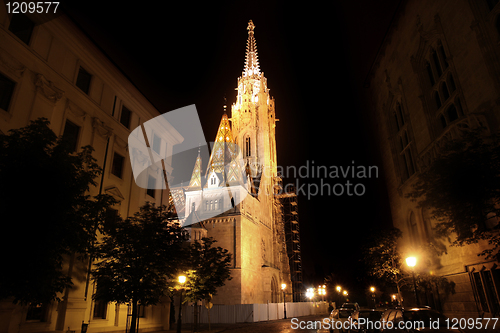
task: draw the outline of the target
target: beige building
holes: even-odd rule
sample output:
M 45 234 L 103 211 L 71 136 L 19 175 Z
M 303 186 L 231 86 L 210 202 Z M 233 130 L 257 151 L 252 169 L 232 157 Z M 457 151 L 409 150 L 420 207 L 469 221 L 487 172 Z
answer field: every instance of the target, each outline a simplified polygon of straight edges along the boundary
M 277 173 L 277 164 L 275 130 L 276 122 L 274 99 L 270 96 L 266 78 L 260 70 L 254 33 L 254 26 L 251 20 L 248 25 L 248 38 L 245 65 L 242 75 L 238 80 L 236 101 L 232 106 L 230 119 L 225 110 L 220 114 L 221 120 L 206 171 L 201 170 L 202 163 L 200 155 L 193 163 L 193 171 L 189 186 L 184 188 L 185 194 L 178 199 L 185 203 L 183 223 L 189 223 L 194 218 L 203 222 L 192 225 L 192 237 L 197 238 L 204 236 L 214 237 L 217 241 L 217 245 L 229 250 L 232 255 L 231 273 L 232 279 L 221 287 L 213 301 L 216 304 L 244 304 L 278 302 L 283 301 L 281 287 L 284 282 L 288 287 L 287 292 L 291 295 L 290 270 L 286 251 L 282 207 L 279 198 L 274 194 L 280 183 Z M 179 189 L 172 189 L 174 198 L 178 197 Z
M 63 14 L 51 20 L 39 21 L 40 17 L 33 15 L 28 17 L 21 14 L 9 15 L 3 0 L 0 6 L 0 131 L 6 133 L 11 129 L 23 127 L 38 117 L 46 117 L 56 135 L 65 135 L 72 139 L 75 149 L 89 144 L 95 148 L 94 156 L 104 171 L 103 177 L 96 182 L 102 185 L 102 193 L 112 194 L 120 203 L 114 207 L 123 218 L 132 215 L 146 200 L 160 204 L 166 202 L 166 194 L 161 190 L 148 190 L 138 187 L 133 179 L 127 144 L 127 140 L 131 130 L 160 114 L 115 65 Z M 91 301 L 95 286 L 85 270 L 85 264 L 74 263 L 72 272 L 87 278 L 73 279 L 74 287 L 65 292 L 60 303 L 54 302 L 41 307 L 28 307 L 14 306 L 11 300 L 0 300 L 0 332 L 80 331 L 83 323 L 89 324 L 88 332 L 124 331 L 128 306 Z M 141 309 L 140 328 L 148 330 L 162 329 L 168 317 L 164 312 L 165 308 L 161 305 Z M 165 156 L 172 145 L 182 142 L 183 138 L 173 130 L 168 130 L 171 136 L 163 139 L 161 130 L 157 134 L 156 152 Z M 162 180 L 162 170 L 153 168 L 149 171 L 149 178 L 157 182 Z M 165 170 L 171 172 L 171 162 L 167 157 Z M 100 186 L 91 190 L 92 195 L 98 194 Z M 154 133 L 146 133 L 152 138 Z
M 373 66 L 368 81 L 369 106 L 377 129 L 394 226 L 404 231 L 400 249 L 403 255 L 413 254 L 430 240 L 446 251 L 442 256 L 431 258 L 422 258 L 421 262 L 431 259 L 431 266 L 419 265 L 417 270 L 445 277 L 455 283 L 455 294 L 446 296 L 442 289 L 437 293 L 435 286 L 422 295 L 422 302 L 438 308 L 455 317 L 468 316 L 472 317 L 498 315 L 500 294 L 500 270 L 497 263 L 477 256 L 486 244 L 480 244 L 461 247 L 450 247 L 448 241 L 435 238 L 432 230 L 433 224 L 426 211 L 403 196 L 408 193 L 418 174 L 439 152 L 439 147 L 445 140 L 458 137 L 463 129 L 485 126 L 493 132 L 499 131 L 500 109 L 500 5 L 498 1 L 472 0 L 409 1 L 402 2 Z

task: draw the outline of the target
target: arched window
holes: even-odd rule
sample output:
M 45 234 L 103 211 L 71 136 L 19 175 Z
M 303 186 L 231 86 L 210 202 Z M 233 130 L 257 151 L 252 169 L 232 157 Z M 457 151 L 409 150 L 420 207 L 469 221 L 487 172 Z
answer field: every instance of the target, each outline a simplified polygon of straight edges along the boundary
M 250 157 L 251 155 L 251 140 L 249 136 L 248 135 L 245 139 L 245 155 L 246 157 Z
M 401 175 L 401 181 L 404 182 L 415 173 L 416 169 L 415 162 L 412 155 L 412 139 L 409 133 L 409 125 L 404 112 L 402 104 L 400 102 L 396 102 L 393 110 L 394 128 L 396 135 L 394 139 L 396 148 L 397 162 Z
M 433 49 L 432 48 L 431 54 L 431 58 L 433 62 L 434 68 L 437 74 L 437 78 L 439 79 L 443 73 L 443 72 L 438 56 L 437 52 Z
M 436 92 L 438 91 L 434 92 L 434 96 L 436 104 L 436 110 L 440 108 L 441 108 L 442 105 L 440 97 L 438 92 Z
M 452 104 L 448 107 L 447 111 L 447 115 L 450 122 L 452 122 L 457 119 L 458 119 L 458 116 L 457 111 L 454 104 Z
M 493 9 L 498 2 L 498 0 L 486 0 L 488 7 L 490 11 L 493 10 Z
M 448 84 L 450 91 L 450 93 L 453 93 L 456 89 L 456 87 L 455 82 L 451 73 L 448 76 Z
M 431 86 L 435 86 L 434 85 L 436 81 L 434 77 L 430 63 L 427 60 L 425 65 L 429 80 Z
M 274 303 L 279 303 L 279 297 L 280 293 L 278 288 L 278 284 L 275 277 L 273 276 L 271 280 L 271 302 Z
M 447 122 L 444 116 L 444 115 L 441 114 L 440 117 L 440 121 L 443 129 L 447 127 Z
M 443 82 L 441 88 L 442 95 L 443 99 L 443 101 L 446 101 L 450 96 L 447 86 L 446 82 Z
M 436 135 L 438 135 L 454 121 L 463 116 L 462 105 L 459 105 L 460 101 L 458 97 L 460 93 L 457 85 L 456 74 L 449 62 L 443 43 L 438 39 L 428 50 L 427 57 L 422 60 L 423 70 L 422 80 L 426 81 L 425 76 L 428 76 L 432 87 L 428 87 L 428 96 L 427 94 L 429 108 L 433 119 L 435 119 L 435 125 Z
M 409 218 L 408 224 L 409 226 L 409 230 L 411 241 L 413 246 L 418 246 L 420 243 L 420 238 L 419 234 L 417 221 L 414 213 L 412 212 L 411 211 Z

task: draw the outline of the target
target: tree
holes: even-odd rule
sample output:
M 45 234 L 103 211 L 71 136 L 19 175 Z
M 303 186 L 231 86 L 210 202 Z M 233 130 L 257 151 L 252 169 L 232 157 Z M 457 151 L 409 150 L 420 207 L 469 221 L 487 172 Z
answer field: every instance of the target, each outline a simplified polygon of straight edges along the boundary
M 370 237 L 371 241 L 364 246 L 363 251 L 363 258 L 362 260 L 366 268 L 368 275 L 384 281 L 388 281 L 397 284 L 398 278 L 401 274 L 401 258 L 399 252 L 396 250 L 398 239 L 402 237 L 402 232 L 398 228 L 394 228 L 384 229 L 374 234 Z
M 203 238 L 199 241 L 192 242 L 189 251 L 189 261 L 187 274 L 186 291 L 186 299 L 195 302 L 205 299 L 209 299 L 217 293 L 217 289 L 225 284 L 226 280 L 231 279 L 230 272 L 231 255 L 227 250 L 220 247 L 211 246 L 217 241 L 211 238 Z M 195 325 L 197 325 L 197 318 L 198 314 L 197 307 L 195 307 L 194 317 L 195 321 Z
M 429 209 L 432 218 L 436 221 L 435 230 L 436 236 L 448 238 L 453 246 L 476 243 L 481 240 L 486 240 L 490 247 L 479 254 L 500 260 L 500 231 L 497 218 L 500 214 L 500 135 L 486 135 L 484 131 L 476 130 L 467 132 L 459 139 L 450 141 L 440 149 L 439 155 L 428 168 L 422 171 L 412 189 L 406 196 L 414 201 L 418 201 L 418 205 Z
M 62 268 L 66 255 L 80 254 L 85 256 L 96 236 L 95 231 L 104 224 L 105 212 L 114 202 L 113 198 L 107 195 L 93 196 L 88 195 L 89 188 L 96 185 L 95 180 L 102 172 L 92 155 L 93 147 L 85 146 L 77 154 L 68 146 L 63 138 L 58 138 L 50 128 L 48 120 L 41 118 L 20 129 L 10 130 L 8 135 L 0 134 L 0 209 L 4 228 L 1 253 L 2 264 L 7 270 L 0 275 L 0 298 L 13 298 L 15 303 L 28 304 L 40 304 L 59 299 L 58 294 L 72 285 L 70 274 L 63 272 Z
M 97 247 L 97 256 L 98 260 L 92 273 L 97 286 L 94 299 L 109 302 L 126 303 L 130 302 L 132 306 L 132 315 L 130 332 L 135 333 L 139 304 L 144 306 L 157 304 L 168 287 L 167 279 L 172 278 L 177 270 L 180 262 L 184 261 L 183 243 L 187 240 L 186 234 L 177 221 L 172 220 L 173 214 L 163 206 L 156 206 L 151 203 L 146 203 L 134 216 L 124 220 L 118 219 L 114 229 L 109 230 Z

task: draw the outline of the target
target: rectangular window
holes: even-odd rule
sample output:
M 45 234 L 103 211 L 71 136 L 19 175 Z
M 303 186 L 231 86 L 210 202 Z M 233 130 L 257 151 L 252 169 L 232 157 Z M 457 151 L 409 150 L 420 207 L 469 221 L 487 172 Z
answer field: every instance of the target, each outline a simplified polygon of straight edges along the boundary
M 46 321 L 48 306 L 44 304 L 32 305 L 30 304 L 28 308 L 26 317 L 26 321 L 37 321 L 44 322 Z
M 68 120 L 66 120 L 66 125 L 65 123 L 64 131 L 62 136 L 63 140 L 67 143 L 72 152 L 76 151 L 78 142 L 78 138 L 80 129 L 80 127 Z
M 161 138 L 155 134 L 153 134 L 153 149 L 156 153 L 160 154 L 161 142 Z
M 130 110 L 124 106 L 123 105 L 122 110 L 120 117 L 120 123 L 124 125 L 125 127 L 130 128 L 130 124 L 131 114 L 132 114 Z
M 4 111 L 8 111 L 8 110 L 14 89 L 15 85 L 15 83 L 6 77 L 4 75 L 0 74 L 0 109 L 3 109 Z
M 121 155 L 115 152 L 113 158 L 111 173 L 116 176 L 120 178 L 124 177 L 123 176 L 123 170 L 125 158 Z
M 480 276 L 480 272 L 475 272 L 471 275 L 473 275 L 474 282 L 475 284 L 479 299 L 479 302 L 483 311 L 485 312 L 489 312 L 489 309 L 486 297 L 484 291 L 483 284 Z
M 149 175 L 148 178 L 148 184 L 147 195 L 151 196 L 152 198 L 156 198 L 155 197 L 156 179 L 153 177 Z
M 95 302 L 93 316 L 94 319 L 106 319 L 107 309 L 107 302 L 106 302 L 102 300 L 96 300 Z
M 9 27 L 9 31 L 10 31 L 23 42 L 28 45 L 30 41 L 35 24 L 24 14 L 19 13 L 12 15 L 11 21 Z
M 104 226 L 104 230 L 108 232 L 110 231 L 114 231 L 116 229 L 116 225 L 119 217 L 118 211 L 117 210 L 112 208 L 108 208 L 105 213 Z
M 141 318 L 145 318 L 145 312 L 146 306 L 144 305 L 139 304 L 138 307 L 138 317 Z
M 76 86 L 80 88 L 84 93 L 88 94 L 90 86 L 92 75 L 86 71 L 83 67 L 80 67 L 79 70 L 76 82 Z

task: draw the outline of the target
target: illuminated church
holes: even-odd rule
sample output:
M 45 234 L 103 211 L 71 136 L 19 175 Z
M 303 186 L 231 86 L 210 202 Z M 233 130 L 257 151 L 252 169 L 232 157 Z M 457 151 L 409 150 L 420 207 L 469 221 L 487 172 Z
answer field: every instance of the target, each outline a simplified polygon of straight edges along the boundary
M 225 106 L 207 167 L 203 171 L 200 153 L 193 163 L 194 167 L 189 185 L 181 191 L 172 188 L 173 196 L 185 202 L 183 213 L 180 217 L 182 224 L 191 226 L 191 238 L 196 239 L 206 236 L 215 238 L 218 246 L 225 248 L 232 254 L 231 273 L 232 278 L 219 291 L 213 302 L 217 304 L 242 304 L 276 302 L 282 302 L 281 283 L 291 286 L 289 265 L 286 252 L 282 210 L 280 202 L 275 192 L 280 185 L 277 169 L 275 129 L 276 123 L 274 99 L 270 96 L 267 81 L 259 66 L 253 22 L 249 20 L 247 48 L 244 70 L 238 81 L 236 102 L 231 106 L 231 118 L 227 115 Z

